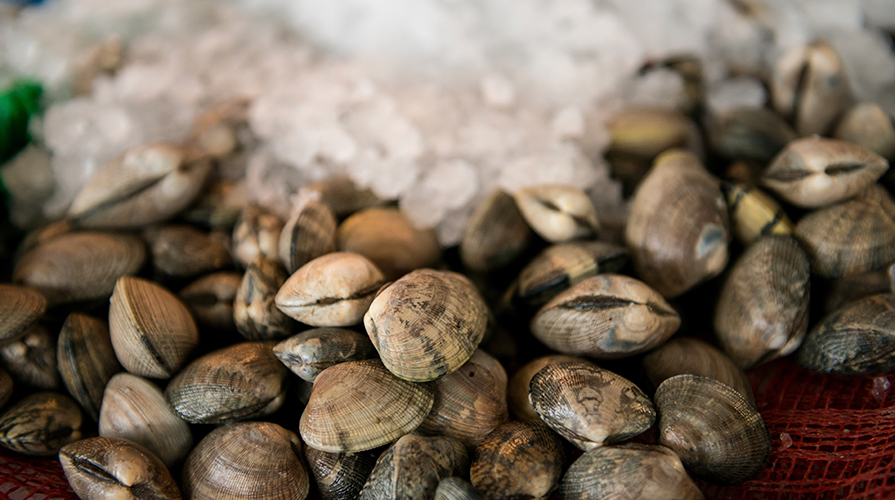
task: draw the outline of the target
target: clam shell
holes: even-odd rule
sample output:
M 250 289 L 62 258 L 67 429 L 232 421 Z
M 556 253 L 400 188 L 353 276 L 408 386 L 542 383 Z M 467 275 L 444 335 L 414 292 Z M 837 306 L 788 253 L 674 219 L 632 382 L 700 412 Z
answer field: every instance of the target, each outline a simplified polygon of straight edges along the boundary
M 567 362 L 547 365 L 531 377 L 529 397 L 533 407 L 545 423 L 577 447 L 586 451 L 607 444 L 618 443 L 643 432 L 651 427 L 656 417 L 656 412 L 648 397 L 633 383 L 616 374 L 589 364 Z
M 6 410 L 0 417 L 0 445 L 10 450 L 27 455 L 36 456 L 55 456 L 64 445 L 78 440 L 81 436 L 82 415 L 75 401 L 62 394 L 51 392 L 39 392 L 28 396 Z
M 534 359 L 523 366 L 510 378 L 507 389 L 507 399 L 510 412 L 519 420 L 532 420 L 541 421 L 540 417 L 532 406 L 528 396 L 531 378 L 546 365 L 564 362 L 574 362 L 590 364 L 586 359 L 563 355 L 549 355 Z
M 333 453 L 321 451 L 308 446 L 304 449 L 309 467 L 321 496 L 326 500 L 339 500 L 357 497 L 370 475 L 376 463 L 376 454 L 372 451 L 353 453 Z
M 169 378 L 179 370 L 199 341 L 197 328 L 188 310 L 172 293 L 157 284 L 135 277 L 122 277 L 117 282 L 111 300 L 109 315 L 109 326 L 112 344 L 119 362 L 129 373 L 152 378 Z
M 770 438 L 762 417 L 742 394 L 715 379 L 687 374 L 669 378 L 658 387 L 654 398 L 659 412 L 658 428 L 660 444 L 673 450 L 692 474 L 718 484 L 738 484 L 756 475 L 767 461 L 770 451 Z
M 307 198 L 302 200 L 282 229 L 278 245 L 279 258 L 289 273 L 293 273 L 310 261 L 336 250 L 336 233 L 338 224 L 330 208 L 325 204 L 312 198 Z
M 759 240 L 748 248 L 733 266 L 722 288 L 714 318 L 714 326 L 720 346 L 739 367 L 746 368 L 789 354 L 797 349 L 805 335 L 808 326 L 809 278 L 809 265 L 807 257 L 794 239 L 789 236 L 769 236 Z
M 77 495 L 83 499 L 128 498 L 149 498 L 161 500 L 181 500 L 181 495 L 176 483 L 165 465 L 150 451 L 140 445 L 124 439 L 103 437 L 94 437 L 66 445 L 59 452 L 59 458 L 67 480 Z
M 233 271 L 221 271 L 198 279 L 180 291 L 179 296 L 198 323 L 216 329 L 227 331 L 236 331 L 234 320 L 233 305 L 237 290 L 242 280 L 242 275 Z
M 281 342 L 274 347 L 273 351 L 279 360 L 298 376 L 309 382 L 313 382 L 324 369 L 343 362 L 367 359 L 376 357 L 376 351 L 368 336 L 350 330 L 339 328 L 316 328 L 301 333 Z
M 110 379 L 104 391 L 98 423 L 99 436 L 123 438 L 139 444 L 149 450 L 163 462 L 167 467 L 172 468 L 181 463 L 193 447 L 193 439 L 188 423 L 175 414 L 166 401 L 161 389 L 146 379 L 125 372 L 117 374 Z
M 230 253 L 228 236 L 220 232 L 204 232 L 190 226 L 180 225 L 166 225 L 153 227 L 145 230 L 143 235 L 149 247 L 156 276 L 162 279 L 187 278 L 231 267 L 233 263 Z
M 429 384 L 418 384 L 399 379 L 386 369 L 378 359 L 342 363 L 326 369 L 316 378 L 310 400 L 301 417 L 300 430 L 303 441 L 313 448 L 331 452 L 355 452 L 368 450 L 388 443 L 418 427 L 432 408 L 435 392 Z
M 244 422 L 217 428 L 207 435 L 189 455 L 183 469 L 182 489 L 185 497 L 195 500 L 221 500 L 244 499 L 286 500 L 303 499 L 307 496 L 310 487 L 309 478 L 301 459 L 301 442 L 295 434 L 276 424 L 264 422 Z
M 468 279 L 457 273 L 425 269 L 415 271 L 382 289 L 373 301 L 364 317 L 364 325 L 385 366 L 398 377 L 415 382 L 431 381 L 455 371 L 470 358 L 484 336 L 487 320 L 487 306 L 475 287 Z
M 476 448 L 470 471 L 470 478 L 473 485 L 485 498 L 501 500 L 520 498 L 544 499 L 557 489 L 563 472 L 565 456 L 562 443 L 558 436 L 542 423 L 531 421 L 513 421 L 500 426 L 490 433 L 480 445 Z
M 4 341 L 14 339 L 20 336 L 45 313 L 47 302 L 43 295 L 36 291 L 25 287 L 7 284 L 0 284 L 0 340 Z
M 246 420 L 270 414 L 281 407 L 286 396 L 287 370 L 272 353 L 272 343 L 247 342 L 216 350 L 193 361 L 172 379 L 165 390 L 165 398 L 180 417 L 191 423 L 227 423 L 239 420 Z
M 676 297 L 695 285 L 720 273 L 727 264 L 728 220 L 726 206 L 717 180 L 706 171 L 694 155 L 678 150 L 671 150 L 658 157 L 653 167 L 635 192 L 626 228 L 625 241 L 631 251 L 635 270 L 641 279 L 667 298 Z
M 146 252 L 143 244 L 137 237 L 108 233 L 79 232 L 63 234 L 35 247 L 20 260 L 13 271 L 13 281 L 38 290 L 47 300 L 48 306 L 66 303 L 103 299 L 112 294 L 116 281 L 122 276 L 134 274 L 141 268 L 145 260 Z
M 722 183 L 721 186 L 726 198 L 732 229 L 735 236 L 743 245 L 748 246 L 763 236 L 774 234 L 792 234 L 794 230 L 794 225 L 778 203 L 772 198 L 758 189 L 739 184 Z
M 250 340 L 267 340 L 283 338 L 291 334 L 293 329 L 293 321 L 276 306 L 275 299 L 277 293 L 286 281 L 288 276 L 278 261 L 260 256 L 248 266 L 234 297 L 233 306 L 234 323 L 242 336 Z
M 0 359 L 3 365 L 16 381 L 25 385 L 42 390 L 53 390 L 61 388 L 61 380 L 58 368 L 56 352 L 57 336 L 38 323 L 34 323 L 21 337 L 0 346 Z
M 484 500 L 484 497 L 469 483 L 457 477 L 451 477 L 440 480 L 434 494 L 433 500 Z
M 531 330 L 536 338 L 552 349 L 565 354 L 601 358 L 619 358 L 647 351 L 668 339 L 680 327 L 680 316 L 660 295 L 642 282 L 623 275 L 603 274 L 584 280 L 560 294 L 541 308 L 531 322 Z
M 400 438 L 379 457 L 369 478 L 358 496 L 358 500 L 382 500 L 394 498 L 428 498 L 433 497 L 440 481 L 447 477 L 463 474 L 468 467 L 469 459 L 465 447 L 456 440 L 446 437 L 424 437 L 408 434 Z
M 357 211 L 383 204 L 383 200 L 379 199 L 369 188 L 359 188 L 348 175 L 336 175 L 306 186 L 303 191 L 317 195 L 322 201 L 328 205 L 336 216 L 342 218 Z
M 247 205 L 243 210 L 234 227 L 232 239 L 234 258 L 244 267 L 248 267 L 260 254 L 269 259 L 275 260 L 279 258 L 278 251 L 280 234 L 285 223 L 277 216 L 254 205 Z
M 591 237 L 597 234 L 600 228 L 596 210 L 588 196 L 581 190 L 571 186 L 561 185 L 542 185 L 521 189 L 514 194 L 515 203 L 522 215 L 535 232 L 548 241 L 556 243 Z
M 752 160 L 764 166 L 768 163 L 790 142 L 798 138 L 795 132 L 780 115 L 767 108 L 738 108 L 725 113 L 718 117 L 709 128 L 709 133 L 715 150 L 721 155 L 731 159 L 741 159 Z
M 59 372 L 65 386 L 73 397 L 94 420 L 98 420 L 103 399 L 103 393 L 107 383 L 116 373 L 123 370 L 114 353 L 108 328 L 104 321 L 79 313 L 71 313 L 66 319 L 58 337 L 56 356 Z
M 476 271 L 488 271 L 508 265 L 525 250 L 532 236 L 531 230 L 516 205 L 512 196 L 499 189 L 494 191 L 478 205 L 466 223 L 459 250 L 462 263 L 466 268 Z
M 859 103 L 850 108 L 840 120 L 834 133 L 834 138 L 859 145 L 875 153 L 884 158 L 891 160 L 895 159 L 895 122 L 891 116 L 877 104 L 871 103 Z

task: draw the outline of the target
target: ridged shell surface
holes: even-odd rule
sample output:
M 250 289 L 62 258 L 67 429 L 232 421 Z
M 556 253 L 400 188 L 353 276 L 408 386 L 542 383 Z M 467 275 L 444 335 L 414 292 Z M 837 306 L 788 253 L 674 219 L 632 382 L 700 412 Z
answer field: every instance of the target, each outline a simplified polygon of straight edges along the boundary
M 266 340 L 279 339 L 289 336 L 292 332 L 294 322 L 276 306 L 275 299 L 277 293 L 289 277 L 278 261 L 260 255 L 248 266 L 234 297 L 233 306 L 234 323 L 242 336 L 249 340 Z
M 0 446 L 24 455 L 37 456 L 47 456 L 56 455 L 62 446 L 81 439 L 82 414 L 76 402 L 66 395 L 52 392 L 38 392 L 30 395 L 6 409 L 0 417 Z
M 319 492 L 325 500 L 340 500 L 348 498 L 357 498 L 373 469 L 376 462 L 377 456 L 372 450 L 358 453 L 334 453 L 321 451 L 308 446 L 305 449 L 305 455 Z
M 550 246 L 537 255 L 519 274 L 517 295 L 529 305 L 541 306 L 563 291 L 583 280 L 601 273 L 617 272 L 628 261 L 629 253 L 626 248 L 610 243 L 597 241 L 567 243 Z
M 273 351 L 279 360 L 298 376 L 309 382 L 313 382 L 322 371 L 331 366 L 344 362 L 374 358 L 377 354 L 368 336 L 351 330 L 340 328 L 315 328 L 301 333 L 281 342 L 274 347 Z
M 70 393 L 94 420 L 98 419 L 103 398 L 103 392 L 109 379 L 122 369 L 114 353 L 108 328 L 104 321 L 79 313 L 72 313 L 66 318 L 59 335 L 57 345 L 57 364 L 63 383 Z
M 486 271 L 502 267 L 512 262 L 527 246 L 532 236 L 531 230 L 517 207 L 512 197 L 504 191 L 497 189 L 478 205 L 466 224 L 460 246 L 460 257 L 465 267 L 477 271 Z
M 325 203 L 312 199 L 304 199 L 283 227 L 278 244 L 278 254 L 281 261 L 289 273 L 293 273 L 312 260 L 336 250 L 336 241 L 337 221 L 332 211 Z
M 575 362 L 589 364 L 590 362 L 582 358 L 564 355 L 548 355 L 533 360 L 519 368 L 509 381 L 507 391 L 507 398 L 509 409 L 515 418 L 521 420 L 530 420 L 541 421 L 540 417 L 533 408 L 529 399 L 529 386 L 532 377 L 546 365 L 564 362 Z
M 23 334 L 27 328 L 41 317 L 46 310 L 47 302 L 43 295 L 32 289 L 20 286 L 7 284 L 0 284 L 0 340 L 11 340 Z
M 370 476 L 358 497 L 359 500 L 376 500 L 426 498 L 432 498 L 439 483 L 444 478 L 463 474 L 468 468 L 469 460 L 466 449 L 459 441 L 446 437 L 425 437 L 409 434 L 400 438 L 379 457 Z

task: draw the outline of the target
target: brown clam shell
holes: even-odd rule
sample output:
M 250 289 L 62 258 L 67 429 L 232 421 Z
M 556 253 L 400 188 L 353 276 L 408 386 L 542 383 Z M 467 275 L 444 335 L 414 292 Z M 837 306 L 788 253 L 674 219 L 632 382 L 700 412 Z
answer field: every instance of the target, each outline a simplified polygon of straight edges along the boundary
M 116 357 L 112 345 L 109 331 L 104 321 L 79 313 L 71 313 L 66 319 L 58 336 L 57 349 L 57 364 L 63 383 L 73 397 L 94 420 L 98 420 L 103 399 L 103 394 L 107 383 L 115 374 L 123 370 Z
M 5 341 L 14 339 L 24 334 L 27 329 L 44 314 L 47 306 L 47 301 L 41 293 L 26 287 L 8 284 L 0 284 L 0 340 Z
M 247 205 L 243 210 L 234 226 L 232 239 L 234 258 L 244 267 L 249 266 L 258 256 L 262 255 L 267 258 L 275 260 L 279 259 L 278 249 L 280 236 L 284 223 L 278 216 L 254 205 Z
M 891 161 L 895 158 L 895 122 L 890 114 L 878 105 L 873 103 L 859 103 L 850 108 L 840 120 L 834 133 L 836 139 L 857 144 Z
M 233 263 L 229 248 L 229 237 L 221 232 L 205 232 L 190 226 L 180 225 L 165 225 L 148 228 L 142 233 L 149 247 L 156 276 L 160 279 L 190 278 L 199 275 L 231 267 Z
M 546 365 L 564 362 L 574 362 L 590 364 L 586 359 L 564 355 L 549 355 L 534 359 L 523 366 L 510 378 L 507 389 L 507 399 L 510 412 L 519 420 L 533 420 L 540 421 L 540 417 L 532 406 L 529 397 L 529 386 L 532 377 Z
M 466 449 L 459 441 L 446 437 L 424 437 L 408 434 L 400 438 L 380 456 L 358 498 L 360 500 L 378 500 L 390 498 L 431 498 L 443 478 L 463 474 L 468 467 L 469 461 Z
M 303 199 L 283 228 L 279 238 L 278 251 L 279 258 L 289 273 L 293 273 L 312 260 L 336 250 L 336 233 L 338 224 L 330 208 L 326 204 L 314 199 Z
M 66 395 L 52 392 L 39 392 L 28 396 L 6 410 L 0 417 L 0 445 L 15 452 L 33 456 L 49 456 L 56 455 L 62 447 L 81 438 L 82 414 L 76 402 Z
M 795 132 L 783 118 L 772 110 L 765 108 L 738 108 L 725 113 L 717 118 L 709 129 L 711 140 L 716 151 L 727 158 L 752 160 L 762 165 L 769 163 L 789 142 L 794 140 L 798 137 Z
M 494 191 L 480 203 L 467 221 L 459 248 L 461 260 L 466 268 L 476 271 L 488 271 L 508 265 L 525 250 L 532 236 L 531 230 L 517 207 L 513 197 L 504 191 L 499 189 Z
M 373 451 L 353 453 L 334 453 L 317 450 L 309 446 L 305 446 L 305 455 L 319 492 L 325 500 L 341 500 L 347 498 L 357 498 L 374 467 L 377 457 Z
M 289 277 L 278 261 L 260 255 L 247 268 L 234 297 L 233 306 L 233 319 L 239 333 L 248 340 L 267 340 L 284 338 L 293 332 L 293 321 L 277 307 L 275 300 L 276 294 Z
M 242 280 L 242 275 L 234 271 L 222 271 L 205 276 L 195 281 L 181 290 L 179 296 L 190 311 L 198 323 L 212 328 L 231 332 L 236 330 L 234 319 L 233 304 L 237 290 Z
M 35 322 L 21 337 L 0 346 L 0 361 L 16 382 L 42 390 L 55 390 L 61 388 L 61 380 L 57 362 L 57 335 L 51 332 L 41 324 Z
M 281 342 L 274 347 L 273 351 L 279 360 L 298 376 L 309 382 L 313 382 L 322 371 L 329 367 L 344 362 L 375 358 L 377 353 L 368 336 L 354 331 L 340 328 L 315 328 L 301 333 Z

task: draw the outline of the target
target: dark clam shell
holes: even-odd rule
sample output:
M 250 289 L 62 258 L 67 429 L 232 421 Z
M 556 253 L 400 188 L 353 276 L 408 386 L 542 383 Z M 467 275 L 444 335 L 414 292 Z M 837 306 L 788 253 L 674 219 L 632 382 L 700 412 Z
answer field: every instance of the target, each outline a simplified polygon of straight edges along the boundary
M 433 497 L 440 481 L 447 477 L 460 475 L 468 467 L 469 459 L 466 449 L 459 441 L 446 437 L 425 437 L 409 434 L 400 438 L 379 457 L 369 478 L 358 496 L 358 500 L 370 500 L 426 498 Z
M 376 462 L 376 454 L 372 451 L 353 453 L 334 453 L 317 450 L 309 446 L 305 446 L 305 454 L 308 464 L 321 496 L 326 500 L 338 500 L 357 497 L 370 475 Z

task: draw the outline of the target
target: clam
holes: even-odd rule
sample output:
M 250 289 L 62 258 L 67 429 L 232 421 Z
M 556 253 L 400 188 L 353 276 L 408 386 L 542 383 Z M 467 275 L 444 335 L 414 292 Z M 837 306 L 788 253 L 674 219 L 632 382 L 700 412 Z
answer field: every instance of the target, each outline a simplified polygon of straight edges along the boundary
M 438 485 L 434 494 L 433 500 L 484 500 L 484 497 L 471 484 L 457 477 L 449 477 L 441 480 Z
M 33 249 L 59 236 L 70 233 L 74 230 L 73 223 L 67 219 L 62 219 L 39 227 L 27 233 L 17 247 L 13 261 L 18 264 L 22 257 Z
M 591 201 L 583 191 L 572 186 L 562 185 L 541 185 L 521 189 L 514 194 L 516 205 L 524 218 L 536 233 L 546 240 L 555 243 L 591 237 L 599 231 L 600 227 L 596 211 Z
M 352 215 L 343 221 L 337 231 L 337 246 L 339 250 L 358 253 L 365 256 L 381 270 L 388 280 L 394 280 L 413 270 L 435 265 L 440 259 L 441 253 L 434 231 L 417 229 L 412 224 L 409 218 L 396 208 L 368 208 Z
M 376 454 L 372 451 L 353 453 L 333 453 L 321 451 L 308 446 L 305 449 L 305 454 L 309 467 L 321 496 L 326 500 L 340 500 L 348 498 L 356 498 L 366 482 L 376 463 Z
M 270 213 L 261 208 L 254 205 L 247 205 L 243 210 L 233 229 L 232 241 L 234 257 L 243 267 L 248 267 L 260 254 L 269 259 L 275 260 L 279 258 L 278 249 L 280 235 L 285 224 L 277 215 Z
M 325 327 L 349 326 L 360 323 L 374 299 L 375 294 L 385 282 L 383 275 L 373 262 L 361 255 L 348 252 L 335 252 L 317 258 L 307 263 L 288 278 L 276 294 L 276 307 L 292 318 L 312 326 Z
M 5 341 L 17 338 L 24 334 L 26 330 L 40 318 L 46 310 L 47 302 L 43 295 L 32 289 L 20 286 L 7 284 L 0 284 L 0 340 Z
M 185 497 L 195 500 L 225 500 L 244 499 L 289 500 L 306 498 L 310 487 L 309 477 L 302 463 L 301 453 L 302 443 L 295 434 L 276 424 L 264 422 L 244 422 L 217 428 L 207 435 L 189 455 L 183 469 L 182 487 Z
M 466 446 L 472 448 L 480 444 L 487 434 L 508 419 L 507 400 L 507 375 L 500 363 L 490 355 L 481 350 L 476 350 L 473 355 L 460 369 L 433 382 L 434 394 L 434 404 L 429 414 L 416 431 L 424 435 L 446 436 L 458 440 Z
M 804 367 L 817 372 L 845 375 L 874 375 L 887 373 L 895 369 L 895 294 L 888 293 L 869 296 L 847 304 L 825 318 L 811 329 L 796 354 L 796 361 Z
M 722 288 L 714 318 L 714 327 L 720 345 L 738 366 L 747 368 L 793 352 L 797 349 L 805 335 L 808 325 L 809 279 L 809 265 L 807 257 L 795 240 L 789 236 L 769 236 L 759 240 L 749 247 L 733 266 Z
M 234 297 L 233 306 L 233 318 L 238 331 L 248 340 L 269 340 L 287 337 L 292 332 L 293 324 L 290 318 L 277 307 L 275 300 L 277 292 L 286 281 L 288 276 L 278 261 L 259 256 L 247 268 Z
M 654 397 L 659 414 L 658 430 L 660 444 L 669 448 L 679 456 L 687 470 L 696 476 L 717 484 L 737 484 L 751 478 L 761 470 L 768 458 L 770 451 L 770 438 L 762 417 L 741 393 L 714 379 L 695 375 L 686 374 L 668 378 L 658 388 Z
M 518 498 L 545 499 L 558 487 L 563 471 L 565 458 L 562 443 L 558 436 L 542 423 L 533 421 L 512 421 L 500 426 L 490 433 L 480 445 L 476 448 L 470 471 L 470 478 L 473 485 L 485 498 L 497 500 L 508 500 Z
M 643 432 L 651 427 L 656 417 L 656 412 L 648 397 L 633 383 L 616 374 L 589 364 L 570 362 L 547 365 L 533 376 L 530 385 L 529 398 L 534 409 L 547 425 L 581 449 L 587 451 L 606 444 L 618 443 Z
M 62 447 L 59 452 L 59 459 L 68 482 L 79 497 L 86 500 L 96 500 L 114 498 L 131 498 L 141 500 L 180 500 L 181 495 L 176 483 L 167 468 L 152 452 L 141 446 L 125 439 L 102 437 L 94 437 L 75 442 Z
M 94 420 L 98 420 L 103 399 L 103 393 L 107 383 L 114 375 L 122 369 L 115 356 L 108 328 L 104 321 L 79 313 L 71 313 L 66 319 L 59 334 L 56 353 L 58 368 L 64 385 L 75 399 Z
M 230 254 L 228 236 L 221 232 L 208 233 L 189 226 L 181 225 L 154 226 L 143 231 L 143 235 L 149 247 L 156 276 L 162 279 L 188 278 L 233 266 Z
M 709 131 L 713 146 L 718 153 L 728 158 L 751 160 L 763 165 L 769 163 L 789 142 L 794 140 L 798 137 L 795 132 L 780 115 L 767 108 L 740 108 L 729 111 L 718 117 L 710 127 Z
M 536 338 L 552 349 L 565 354 L 601 358 L 619 358 L 647 351 L 668 339 L 680 327 L 680 318 L 676 311 L 655 291 L 638 280 L 622 275 L 604 274 L 589 278 L 568 289 L 543 306 L 531 321 L 531 330 Z
M 529 386 L 532 377 L 546 365 L 564 362 L 574 362 L 590 364 L 588 360 L 565 355 L 549 355 L 534 359 L 523 366 L 510 378 L 507 389 L 507 398 L 509 409 L 518 420 L 533 420 L 540 421 L 540 417 L 532 406 L 529 397 Z
M 774 199 L 756 188 L 750 187 L 744 185 L 724 182 L 720 185 L 725 195 L 731 224 L 734 235 L 743 245 L 748 246 L 761 237 L 773 234 L 792 234 L 794 230 L 794 225 L 780 206 Z
M 39 245 L 23 256 L 13 271 L 13 281 L 38 290 L 47 300 L 49 306 L 67 303 L 103 299 L 111 295 L 117 279 L 122 276 L 135 274 L 143 265 L 146 255 L 143 243 L 136 237 L 118 234 L 87 232 L 75 232 L 61 235 Z
M 336 175 L 309 185 L 303 188 L 302 191 L 319 196 L 320 200 L 328 205 L 336 216 L 341 218 L 363 209 L 383 204 L 383 200 L 379 199 L 369 188 L 362 188 L 356 185 L 349 175 Z
M 610 446 L 597 448 L 584 453 L 569 467 L 562 480 L 559 491 L 560 500 L 598 499 L 609 498 L 616 500 L 660 499 L 693 500 L 704 500 L 703 494 L 687 473 L 681 461 L 673 451 L 663 446 L 635 444 L 620 446 Z
M 272 353 L 272 343 L 247 342 L 216 350 L 191 362 L 171 380 L 165 391 L 165 398 L 179 416 L 190 423 L 227 423 L 239 420 L 246 420 L 270 414 L 281 407 L 286 397 L 287 370 Z
M 16 381 L 41 390 L 53 390 L 61 387 L 61 380 L 58 368 L 56 352 L 57 336 L 38 323 L 34 323 L 21 337 L 0 346 L 0 359 L 6 369 Z
M 39 392 L 28 396 L 6 410 L 0 417 L 0 445 L 10 450 L 27 455 L 38 456 L 55 456 L 63 446 L 81 438 L 82 415 L 75 401 L 62 394 L 51 392 Z
M 100 436 L 128 439 L 148 449 L 168 467 L 172 468 L 181 463 L 192 448 L 193 440 L 188 423 L 175 414 L 166 401 L 161 389 L 146 379 L 125 372 L 117 374 L 110 379 L 104 391 L 98 422 L 98 431 Z
M 112 344 L 119 362 L 129 373 L 152 378 L 169 378 L 179 370 L 199 341 L 197 328 L 188 310 L 171 292 L 152 282 L 134 277 L 121 277 L 116 284 L 109 311 L 109 326 Z
M 488 271 L 508 265 L 526 249 L 531 238 L 531 230 L 516 205 L 513 197 L 498 188 L 480 203 L 467 221 L 459 248 L 461 259 L 465 267 L 474 271 Z
M 836 118 L 845 108 L 848 103 L 850 93 L 844 64 L 833 47 L 825 41 L 819 41 L 809 45 L 796 47 L 784 54 L 777 63 L 771 82 L 771 100 L 774 108 L 782 115 L 791 121 L 800 136 L 826 133 Z
M 858 145 L 838 140 L 812 136 L 791 142 L 768 166 L 762 174 L 761 180 L 763 184 L 786 201 L 803 208 L 815 208 L 825 206 L 851 198 L 863 192 L 879 178 L 889 167 L 885 159 Z
M 248 195 L 245 184 L 237 181 L 220 179 L 211 182 L 205 190 L 190 207 L 185 210 L 181 215 L 184 220 L 195 225 L 221 230 L 229 230 L 233 228 L 247 203 Z
M 487 320 L 487 306 L 475 287 L 468 279 L 457 273 L 424 269 L 415 271 L 382 289 L 373 301 L 364 317 L 364 325 L 385 366 L 398 377 L 415 382 L 431 381 L 455 371 L 470 358 L 484 336 Z
M 895 263 L 877 270 L 859 274 L 840 277 L 831 281 L 828 286 L 823 309 L 825 314 L 831 314 L 847 303 L 872 295 L 895 292 Z
M 892 117 L 878 105 L 871 103 L 860 103 L 849 109 L 840 120 L 834 133 L 834 138 L 859 145 L 889 160 L 895 159 L 895 122 Z
M 227 331 L 235 331 L 233 305 L 237 290 L 242 280 L 242 275 L 233 271 L 220 271 L 200 278 L 181 290 L 178 295 L 190 311 L 198 323 L 216 329 Z
M 817 210 L 806 215 L 797 223 L 794 234 L 809 258 L 812 273 L 825 277 L 837 277 L 868 272 L 882 268 L 895 261 L 895 204 L 883 187 L 873 184 L 861 197 Z
M 279 259 L 285 267 L 288 273 L 293 273 L 310 261 L 336 250 L 336 240 L 337 222 L 330 208 L 324 203 L 309 196 L 300 198 L 290 218 L 284 225 L 279 239 L 278 248 Z
M 315 328 L 301 333 L 281 342 L 274 347 L 273 351 L 279 360 L 298 376 L 309 382 L 313 382 L 322 371 L 329 367 L 344 362 L 375 358 L 377 353 L 368 336 L 350 330 L 339 328 Z
M 174 216 L 189 205 L 198 195 L 212 168 L 211 162 L 203 160 L 188 163 L 184 150 L 176 145 L 158 143 L 133 147 L 101 167 L 76 196 L 67 214 L 79 227 L 134 228 L 162 221 Z
M 399 379 L 386 369 L 378 359 L 342 363 L 326 369 L 316 378 L 310 400 L 300 419 L 300 431 L 303 441 L 311 447 L 327 452 L 360 452 L 384 445 L 417 428 L 432 408 L 435 393 L 429 384 L 418 384 Z
M 635 192 L 626 228 L 625 241 L 632 253 L 633 263 L 639 277 L 664 296 L 670 298 L 681 294 L 695 285 L 720 273 L 727 264 L 728 220 L 726 206 L 717 180 L 706 171 L 693 154 L 679 150 L 671 150 L 658 157 L 653 167 Z
M 626 248 L 610 243 L 597 241 L 593 242 L 578 242 L 553 245 L 543 250 L 521 271 L 517 280 L 516 295 L 527 304 L 540 307 L 565 289 L 597 274 L 617 272 L 627 262 L 629 253 Z
M 466 449 L 459 441 L 446 437 L 423 437 L 410 434 L 401 437 L 379 457 L 367 481 L 358 497 L 359 500 L 381 500 L 401 498 L 428 498 L 433 497 L 440 481 L 447 477 L 463 474 L 468 467 L 469 461 Z

